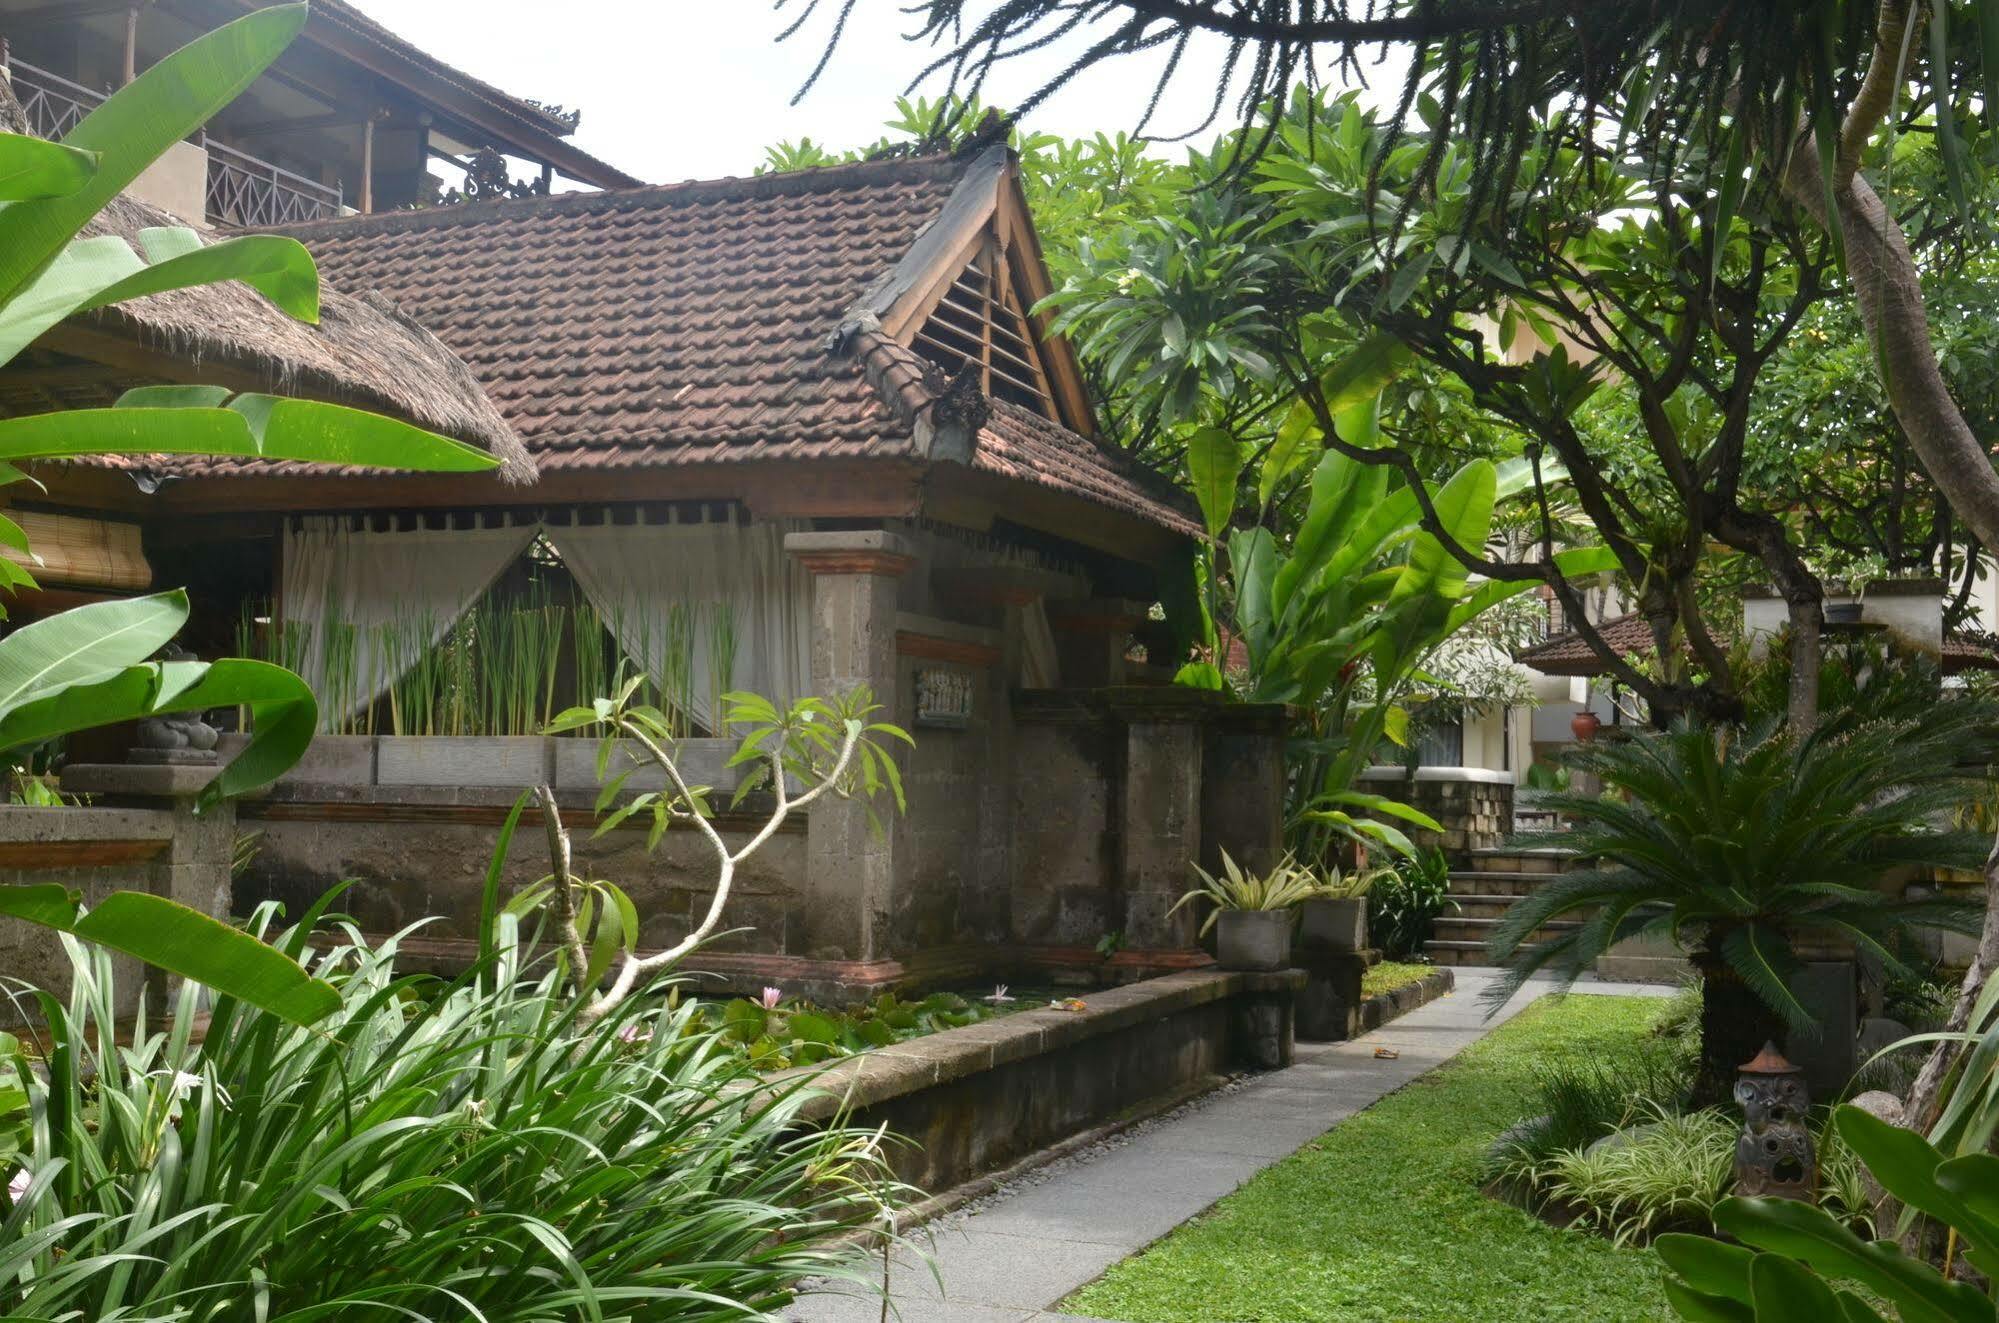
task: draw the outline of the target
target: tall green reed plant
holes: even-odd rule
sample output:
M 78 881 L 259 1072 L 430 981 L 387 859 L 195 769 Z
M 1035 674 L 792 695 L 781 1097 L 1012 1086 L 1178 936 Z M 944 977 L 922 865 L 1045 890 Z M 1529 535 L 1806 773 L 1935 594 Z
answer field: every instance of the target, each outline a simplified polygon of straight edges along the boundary
M 659 1318 L 710 1320 L 773 1319 L 808 1275 L 867 1281 L 870 1261 L 835 1237 L 862 1227 L 881 1228 L 902 1191 L 886 1175 L 878 1132 L 801 1124 L 811 1076 L 764 1082 L 700 1026 L 694 1005 L 634 999 L 580 1032 L 577 1000 L 504 911 L 494 915 L 482 964 L 451 983 L 396 972 L 397 939 L 372 947 L 345 925 L 310 937 L 325 903 L 277 942 L 340 991 L 340 1008 L 309 1031 L 225 998 L 196 1042 L 199 991 L 184 984 L 169 1020 L 116 1018 L 118 975 L 108 954 L 63 937 L 75 978 L 68 1002 L 15 985 L 47 1024 L 31 1048 L 15 1044 L 0 1065 L 28 1095 L 30 1117 L 10 1193 L 0 1193 L 0 1318 L 152 1321 L 484 1320 L 493 1323 Z M 274 926 L 267 906 L 251 922 L 260 934 Z
M 434 618 L 414 612 L 367 630 L 343 619 L 329 607 L 316 625 L 274 619 L 268 603 L 245 605 L 235 633 L 241 654 L 298 669 L 325 637 L 322 734 L 495 736 L 538 734 L 560 711 L 618 688 L 625 673 L 644 673 L 638 701 L 665 712 L 677 740 L 693 734 L 696 644 L 705 643 L 713 660 L 712 711 L 725 712 L 739 657 L 732 611 L 676 604 L 661 619 L 606 619 L 586 602 L 562 602 L 539 580 L 521 594 L 484 599 L 441 634 Z M 395 676 L 376 703 L 367 702 L 363 685 L 369 673 Z M 625 640 L 633 657 L 655 659 L 651 670 L 639 666 L 615 640 Z

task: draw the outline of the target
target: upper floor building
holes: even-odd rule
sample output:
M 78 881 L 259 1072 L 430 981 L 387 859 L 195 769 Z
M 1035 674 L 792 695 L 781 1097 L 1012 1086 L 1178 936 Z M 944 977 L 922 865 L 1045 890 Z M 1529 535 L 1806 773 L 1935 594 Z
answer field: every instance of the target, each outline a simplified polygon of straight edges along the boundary
M 341 0 L 314 0 L 303 34 L 257 82 L 194 138 L 164 158 L 132 189 L 135 195 L 186 220 L 226 227 L 257 228 L 422 205 L 435 199 L 445 180 L 471 197 L 551 191 L 562 181 L 600 188 L 632 186 L 643 182 L 579 149 L 571 140 L 579 115 L 514 95 L 451 67 L 404 40 Z M 0 58 L 35 132 L 59 139 L 108 95 L 171 50 L 264 4 L 260 0 L 0 0 Z

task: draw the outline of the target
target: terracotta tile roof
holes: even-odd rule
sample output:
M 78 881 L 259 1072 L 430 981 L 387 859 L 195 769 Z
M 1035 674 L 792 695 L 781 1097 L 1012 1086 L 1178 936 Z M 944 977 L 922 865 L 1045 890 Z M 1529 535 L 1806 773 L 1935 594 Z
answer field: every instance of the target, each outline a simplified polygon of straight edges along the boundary
M 1604 670 L 1602 661 L 1580 633 L 1571 630 L 1521 650 L 1515 656 L 1515 661 L 1546 674 L 1595 676 Z M 1598 624 L 1597 629 L 1604 641 L 1621 655 L 1628 656 L 1655 650 L 1656 644 L 1649 621 L 1639 614 L 1631 613 Z
M 330 285 L 383 292 L 464 359 L 546 474 L 582 469 L 615 470 L 763 460 L 923 459 L 915 420 L 944 390 L 935 370 L 875 332 L 835 353 L 832 341 L 864 294 L 892 271 L 951 196 L 968 166 L 942 157 L 884 161 L 760 177 L 467 205 L 326 222 L 290 229 L 314 252 Z M 996 404 L 973 456 L 973 467 L 1057 490 L 1190 533 L 1194 526 L 1160 487 L 1085 437 Z
M 1189 514 L 1189 501 L 1170 484 L 1125 457 L 1108 454 L 1104 448 L 1038 414 L 1004 400 L 994 400 L 975 455 L 973 467 L 1008 478 L 1085 495 L 1101 504 L 1128 509 L 1172 530 L 1197 539 L 1205 535 L 1201 524 Z
M 1942 669 L 1947 674 L 1955 674 L 1967 670 L 1999 670 L 1999 636 L 1984 632 L 1954 631 L 1945 636 L 1942 652 Z

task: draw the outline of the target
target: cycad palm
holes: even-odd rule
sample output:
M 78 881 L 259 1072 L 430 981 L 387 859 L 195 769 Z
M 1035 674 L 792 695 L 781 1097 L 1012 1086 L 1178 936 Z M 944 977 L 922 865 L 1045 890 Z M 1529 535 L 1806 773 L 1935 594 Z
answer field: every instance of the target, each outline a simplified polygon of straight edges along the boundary
M 1493 995 L 1507 996 L 1531 975 L 1546 969 L 1572 981 L 1617 942 L 1638 935 L 1668 934 L 1688 953 L 1703 982 L 1702 1059 L 1697 1091 L 1707 1101 L 1725 1096 L 1736 1066 L 1789 1026 L 1808 1032 L 1816 1026 L 1789 986 L 1801 944 L 1851 946 L 1898 968 L 1899 937 L 1922 925 L 1976 933 L 1981 915 L 1977 905 L 1892 898 L 1879 885 L 1899 869 L 1977 866 L 1986 848 L 1979 836 L 1941 826 L 1965 792 L 1964 758 L 1982 742 L 1983 705 L 1945 702 L 1924 721 L 1823 727 L 1800 738 L 1771 725 L 1748 731 L 1681 723 L 1668 732 L 1609 738 L 1578 752 L 1572 765 L 1603 782 L 1601 797 L 1569 792 L 1546 800 L 1574 823 L 1573 830 L 1534 842 L 1563 845 L 1590 863 L 1514 905 L 1491 939 L 1492 954 L 1510 970 Z M 1580 926 L 1537 943 L 1528 940 L 1548 922 L 1568 916 Z

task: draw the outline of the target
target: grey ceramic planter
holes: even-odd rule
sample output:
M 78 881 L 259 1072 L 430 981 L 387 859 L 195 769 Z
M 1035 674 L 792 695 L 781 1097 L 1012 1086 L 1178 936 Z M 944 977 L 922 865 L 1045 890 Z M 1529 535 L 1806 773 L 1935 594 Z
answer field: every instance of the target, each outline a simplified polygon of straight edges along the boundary
M 1367 919 L 1367 901 L 1364 896 L 1353 898 L 1316 898 L 1305 901 L 1301 908 L 1300 940 L 1308 946 L 1340 952 L 1353 952 L 1366 949 L 1368 940 Z
M 1267 971 L 1288 968 L 1290 964 L 1291 938 L 1294 915 L 1289 909 L 1269 911 L 1231 910 L 1221 912 L 1216 919 L 1217 957 L 1222 969 L 1238 971 Z

